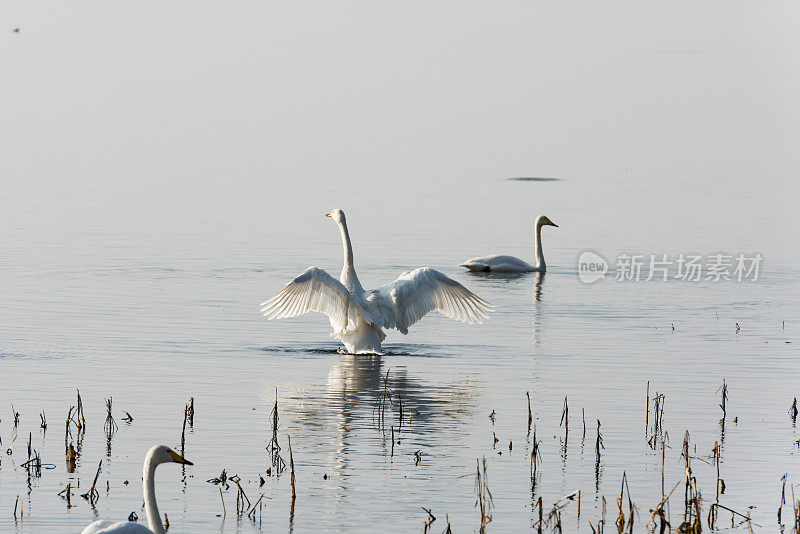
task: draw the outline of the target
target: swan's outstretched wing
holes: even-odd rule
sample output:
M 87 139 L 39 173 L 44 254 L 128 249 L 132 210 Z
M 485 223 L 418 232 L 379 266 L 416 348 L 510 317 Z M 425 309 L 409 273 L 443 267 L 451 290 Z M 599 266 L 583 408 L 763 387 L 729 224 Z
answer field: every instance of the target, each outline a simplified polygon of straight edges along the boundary
M 366 297 L 367 310 L 379 326 L 397 329 L 405 334 L 408 328 L 429 312 L 435 310 L 448 317 L 464 322 L 481 322 L 495 306 L 474 294 L 459 283 L 440 272 L 429 268 L 421 268 L 401 274 L 397 280 L 369 293 Z
M 335 333 L 341 333 L 356 326 L 358 319 L 358 315 L 365 315 L 358 304 L 353 299 L 345 286 L 325 271 L 316 267 L 309 267 L 306 271 L 287 284 L 285 288 L 273 297 L 261 304 L 261 313 L 269 319 L 278 319 L 298 316 L 313 311 L 322 313 L 328 316 Z

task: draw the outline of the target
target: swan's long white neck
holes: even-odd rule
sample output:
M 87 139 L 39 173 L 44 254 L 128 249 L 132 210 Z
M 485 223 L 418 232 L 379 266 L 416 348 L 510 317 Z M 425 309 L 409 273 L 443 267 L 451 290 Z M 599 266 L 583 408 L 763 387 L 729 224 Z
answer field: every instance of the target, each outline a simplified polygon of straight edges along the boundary
M 541 233 L 541 229 L 543 225 L 543 221 L 538 220 L 536 221 L 535 238 L 535 251 L 536 265 L 537 269 L 543 271 L 546 269 L 546 265 L 544 257 L 542 248 Z
M 359 281 L 354 268 L 353 251 L 352 246 L 347 226 L 346 220 L 343 218 L 338 222 L 343 244 L 344 262 L 340 280 L 347 288 L 351 292 L 358 291 L 363 293 L 363 288 Z
M 165 534 L 165 530 L 160 517 L 155 495 L 155 470 L 158 464 L 155 460 L 153 453 L 149 453 L 145 461 L 143 468 L 143 473 L 144 483 L 143 490 L 145 505 L 145 509 L 149 527 L 155 534 Z

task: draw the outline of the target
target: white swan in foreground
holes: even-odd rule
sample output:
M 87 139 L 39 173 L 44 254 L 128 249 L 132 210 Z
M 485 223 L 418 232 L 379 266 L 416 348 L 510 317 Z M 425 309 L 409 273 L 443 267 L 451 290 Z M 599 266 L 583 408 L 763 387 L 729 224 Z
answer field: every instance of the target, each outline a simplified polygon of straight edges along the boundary
M 478 257 L 467 260 L 459 266 L 467 268 L 471 272 L 486 272 L 509 273 L 536 272 L 546 272 L 546 265 L 542 249 L 541 234 L 541 227 L 547 225 L 559 227 L 546 216 L 542 215 L 535 220 L 535 232 L 536 265 L 531 265 L 520 259 L 512 256 L 502 255 L 497 255 Z
M 343 210 L 336 209 L 325 215 L 337 222 L 342 236 L 344 255 L 344 265 L 339 282 L 318 267 L 310 267 L 276 295 L 262 304 L 261 312 L 269 319 L 295 317 L 311 311 L 321 312 L 328 316 L 333 330 L 332 336 L 342 342 L 349 353 L 380 353 L 385 334 L 380 328 L 394 328 L 407 335 L 408 328 L 434 309 L 448 317 L 464 322 L 482 322 L 495 307 L 440 272 L 429 268 L 420 268 L 403 273 L 398 279 L 375 290 L 364 290 L 356 274 L 353 263 L 353 251 Z
M 165 445 L 156 445 L 151 448 L 146 455 L 143 467 L 143 476 L 144 480 L 143 491 L 146 514 L 149 528 L 136 522 L 126 521 L 116 523 L 106 520 L 95 521 L 83 530 L 81 534 L 165 534 L 165 530 L 156 504 L 154 478 L 156 468 L 159 464 L 173 462 L 186 465 L 193 465 L 191 461 L 186 460 L 173 450 Z

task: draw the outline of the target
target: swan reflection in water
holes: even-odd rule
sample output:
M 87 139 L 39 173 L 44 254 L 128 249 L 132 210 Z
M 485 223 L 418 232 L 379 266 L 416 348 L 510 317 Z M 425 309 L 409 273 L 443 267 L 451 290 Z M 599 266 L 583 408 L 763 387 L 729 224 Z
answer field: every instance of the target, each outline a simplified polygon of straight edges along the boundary
M 331 368 L 324 385 L 296 393 L 280 402 L 293 426 L 301 426 L 307 446 L 314 447 L 316 453 L 326 458 L 326 474 L 331 478 L 337 478 L 341 490 L 346 489 L 346 478 L 351 472 L 351 461 L 380 461 L 389 456 L 391 427 L 395 430 L 395 440 L 401 442 L 401 446 L 395 445 L 394 455 L 413 455 L 414 451 L 428 445 L 450 442 L 458 437 L 460 428 L 477 413 L 475 399 L 482 385 L 467 377 L 441 382 L 434 377 L 424 380 L 410 376 L 406 366 L 396 361 L 401 358 L 407 362 L 403 349 L 411 346 L 401 345 L 392 347 L 396 351 L 389 356 L 341 354 Z M 385 385 L 390 395 L 384 414 L 384 429 L 379 424 L 378 405 L 385 392 Z M 415 356 L 427 357 L 418 346 L 413 346 Z M 401 401 L 403 409 L 402 427 L 399 418 Z M 452 372 L 443 376 L 453 377 Z M 407 439 L 410 444 L 402 446 Z M 267 398 L 272 396 L 265 390 Z
M 527 308 L 528 286 L 532 278 L 533 286 L 533 339 L 535 345 L 539 345 L 542 340 L 545 319 L 544 308 L 544 292 L 543 287 L 547 272 L 517 273 L 467 272 L 468 276 L 484 279 L 485 286 L 493 290 L 508 292 L 511 287 L 525 289 L 525 295 L 526 303 L 523 307 Z
M 546 273 L 544 272 L 538 272 L 534 274 L 533 301 L 533 339 L 535 345 L 539 345 L 542 341 L 544 326 L 544 306 L 542 301 L 543 297 L 543 286 Z

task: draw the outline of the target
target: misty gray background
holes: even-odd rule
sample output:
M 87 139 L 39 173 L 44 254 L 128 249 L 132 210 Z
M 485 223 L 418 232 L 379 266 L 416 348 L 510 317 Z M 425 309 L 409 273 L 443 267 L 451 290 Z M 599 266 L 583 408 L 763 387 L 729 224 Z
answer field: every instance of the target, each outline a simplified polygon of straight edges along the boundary
M 142 504 L 138 480 L 143 452 L 154 443 L 177 444 L 183 402 L 194 395 L 199 411 L 186 454 L 196 464 L 184 479 L 178 468 L 158 471 L 159 504 L 171 516 L 171 532 L 252 532 L 258 526 L 220 517 L 218 488 L 204 482 L 225 468 L 242 476 L 251 499 L 265 492 L 264 530 L 343 531 L 421 529 L 425 506 L 433 506 L 439 532 L 448 513 L 457 532 L 478 528 L 471 477 L 475 459 L 486 455 L 497 508 L 490 529 L 528 530 L 538 495 L 548 503 L 579 487 L 585 495 L 580 519 L 568 508 L 569 529 L 588 531 L 586 517 L 597 523 L 602 495 L 612 504 L 624 469 L 641 512 L 660 500 L 660 455 L 644 444 L 644 387 L 667 394 L 668 478 L 680 479 L 679 438 L 688 428 L 703 455 L 721 438 L 717 389 L 725 377 L 731 389 L 722 471 L 729 488 L 722 502 L 738 510 L 751 506 L 760 525 L 773 528 L 781 474 L 800 477 L 796 431 L 785 412 L 797 392 L 798 192 L 799 7 L 792 2 L 414 3 L 208 3 L 2 2 L 0 8 L 0 404 L 22 412 L 21 428 L 12 428 L 9 408 L 1 408 L 0 435 L 5 447 L 19 430 L 14 454 L 0 462 L 0 527 L 21 532 L 76 532 L 96 516 L 81 498 L 70 511 L 56 495 L 68 482 L 87 484 L 102 457 L 111 491 L 98 502 L 98 516 L 122 519 Z M 461 325 L 432 314 L 404 336 L 391 332 L 383 359 L 355 359 L 334 354 L 326 319 L 316 315 L 269 324 L 258 315 L 258 304 L 311 264 L 338 275 L 341 265 L 339 234 L 323 214 L 338 206 L 347 212 L 359 275 L 366 288 L 386 283 L 406 269 L 427 265 L 442 270 L 499 307 L 484 326 Z M 579 283 L 575 261 L 582 250 L 595 250 L 613 263 L 617 254 L 763 254 L 761 278 L 757 283 Z M 533 277 L 487 278 L 459 273 L 458 262 L 487 252 L 533 257 L 533 219 L 544 212 L 560 227 L 543 229 L 548 274 L 538 287 Z M 300 485 L 296 516 L 289 524 L 287 477 L 255 489 L 267 464 L 268 414 L 276 386 L 283 404 L 281 440 L 292 433 Z M 396 388 L 421 415 L 392 456 L 373 422 L 372 408 L 387 368 Z M 77 472 L 65 473 L 61 427 L 80 387 L 90 422 Z M 531 390 L 544 458 L 542 481 L 530 495 L 525 392 Z M 58 465 L 29 488 L 20 463 L 28 431 L 46 459 Z M 111 395 L 118 419 L 126 409 L 136 417 L 106 449 L 103 399 Z M 592 422 L 599 417 L 606 432 L 603 472 L 595 478 Z M 558 423 L 565 394 L 573 415 L 566 458 Z M 695 462 L 704 498 L 713 498 L 713 469 Z M 25 496 L 26 522 L 15 524 L 10 514 L 16 495 Z M 585 447 L 578 434 L 581 407 L 589 425 Z M 42 435 L 36 413 L 46 410 L 52 428 Z M 549 182 L 508 181 L 513 177 L 555 177 Z M 491 447 L 494 431 L 507 452 L 503 456 Z M 424 461 L 415 467 L 412 451 L 422 450 Z

